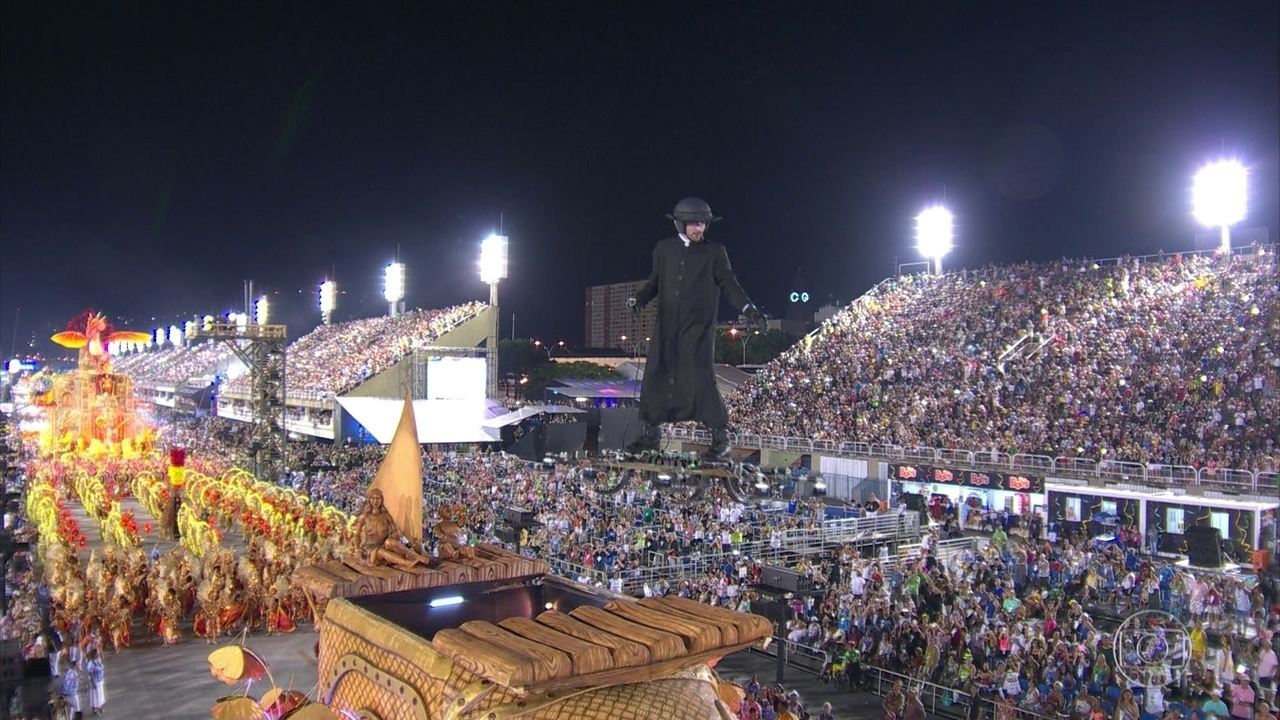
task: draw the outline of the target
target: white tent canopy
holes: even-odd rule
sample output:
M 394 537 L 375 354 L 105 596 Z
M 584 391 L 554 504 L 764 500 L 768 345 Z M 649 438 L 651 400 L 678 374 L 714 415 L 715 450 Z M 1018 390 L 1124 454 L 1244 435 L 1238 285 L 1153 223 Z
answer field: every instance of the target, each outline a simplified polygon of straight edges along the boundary
M 419 444 L 493 442 L 500 440 L 498 428 L 486 425 L 489 419 L 506 413 L 506 409 L 497 401 L 485 400 L 413 400 L 413 407 Z M 396 398 L 356 397 L 340 397 L 336 400 L 346 412 L 372 435 L 377 442 L 384 444 L 389 443 L 394 435 L 405 401 Z

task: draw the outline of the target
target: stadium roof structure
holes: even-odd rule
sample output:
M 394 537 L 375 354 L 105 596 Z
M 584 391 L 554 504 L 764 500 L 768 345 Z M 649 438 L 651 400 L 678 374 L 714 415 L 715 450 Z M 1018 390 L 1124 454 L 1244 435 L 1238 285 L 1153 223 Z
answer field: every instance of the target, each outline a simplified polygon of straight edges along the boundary
M 562 414 L 585 413 L 585 410 L 562 405 L 531 405 L 484 421 L 483 426 L 487 428 L 501 428 L 541 414 Z
M 636 399 L 640 398 L 641 382 L 634 380 L 583 380 L 565 379 L 556 381 L 556 384 L 547 386 L 547 391 L 576 399 L 580 398 L 585 399 L 610 398 L 625 399 Z
M 506 408 L 495 400 L 427 400 L 415 399 L 413 409 L 419 444 L 448 443 L 495 442 L 501 439 L 498 427 L 486 427 L 486 421 L 506 413 Z M 393 437 L 404 406 L 404 399 L 381 397 L 338 397 L 337 401 L 343 410 L 367 430 L 376 441 L 382 444 L 389 443 Z

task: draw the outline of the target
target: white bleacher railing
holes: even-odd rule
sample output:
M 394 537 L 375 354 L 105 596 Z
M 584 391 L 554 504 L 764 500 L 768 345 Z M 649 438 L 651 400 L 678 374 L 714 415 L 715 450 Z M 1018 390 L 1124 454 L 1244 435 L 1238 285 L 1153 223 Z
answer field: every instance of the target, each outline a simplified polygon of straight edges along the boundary
M 1275 491 L 1280 478 L 1278 472 L 1155 464 L 1061 456 L 1057 457 L 1021 453 L 1012 455 L 998 451 L 942 449 L 926 447 L 909 447 L 881 443 L 843 442 L 795 437 L 765 436 L 742 433 L 730 433 L 732 444 L 739 448 L 817 452 L 831 455 L 871 460 L 934 463 L 947 466 L 1021 473 L 1043 477 L 1052 476 L 1153 484 L 1176 487 L 1192 485 L 1254 494 Z M 710 433 L 704 430 L 679 427 L 665 427 L 664 432 L 669 439 L 709 445 Z

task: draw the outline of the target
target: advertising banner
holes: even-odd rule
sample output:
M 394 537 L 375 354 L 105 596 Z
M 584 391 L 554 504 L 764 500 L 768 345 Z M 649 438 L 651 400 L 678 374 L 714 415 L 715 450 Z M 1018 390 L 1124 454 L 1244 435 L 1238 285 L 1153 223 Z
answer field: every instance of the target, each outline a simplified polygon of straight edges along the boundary
M 965 470 L 956 470 L 940 467 L 904 464 L 890 464 L 890 480 L 952 485 L 984 489 L 990 489 L 1024 493 L 1039 494 L 1044 492 L 1044 478 L 1014 473 Z

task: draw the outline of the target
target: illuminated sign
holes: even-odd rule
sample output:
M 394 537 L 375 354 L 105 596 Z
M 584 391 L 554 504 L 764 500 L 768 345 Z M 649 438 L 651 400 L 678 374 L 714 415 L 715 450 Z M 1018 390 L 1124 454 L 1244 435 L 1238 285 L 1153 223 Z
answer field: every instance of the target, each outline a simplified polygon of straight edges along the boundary
M 1000 472 L 987 472 L 967 470 L 955 470 L 948 468 L 899 464 L 890 464 L 890 479 L 894 480 L 962 486 L 980 489 L 992 489 L 1026 493 L 1044 493 L 1044 478 Z
M 811 296 L 806 292 L 791 291 L 789 298 L 792 303 L 802 302 L 805 303 L 809 302 Z

